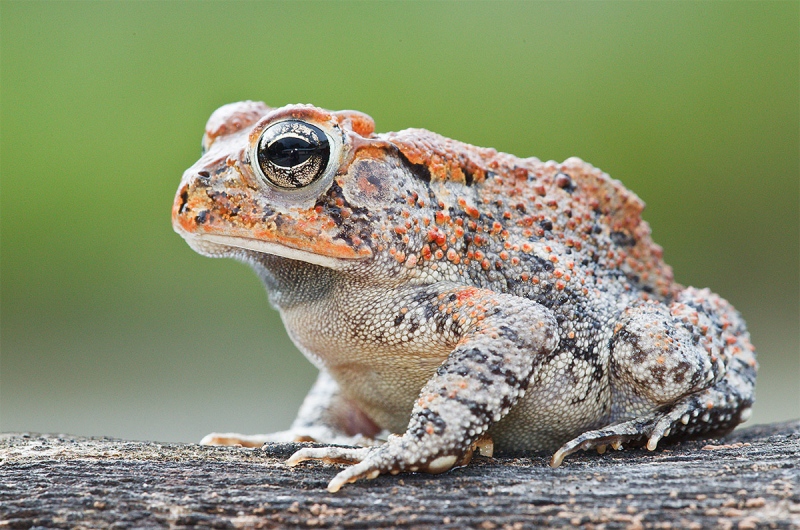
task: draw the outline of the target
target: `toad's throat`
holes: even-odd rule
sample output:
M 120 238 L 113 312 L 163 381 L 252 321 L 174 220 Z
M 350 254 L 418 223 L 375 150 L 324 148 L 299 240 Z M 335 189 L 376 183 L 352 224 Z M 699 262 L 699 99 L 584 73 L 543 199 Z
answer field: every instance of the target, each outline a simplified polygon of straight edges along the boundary
M 339 269 L 348 262 L 367 257 L 353 252 L 339 252 L 334 256 L 318 253 L 319 249 L 305 250 L 286 245 L 290 242 L 280 242 L 267 241 L 243 237 L 225 235 L 196 233 L 183 233 L 184 237 L 195 250 L 203 254 L 214 257 L 230 256 L 237 253 L 239 249 L 288 258 L 313 264 L 328 268 Z M 327 249 L 329 253 L 331 249 Z

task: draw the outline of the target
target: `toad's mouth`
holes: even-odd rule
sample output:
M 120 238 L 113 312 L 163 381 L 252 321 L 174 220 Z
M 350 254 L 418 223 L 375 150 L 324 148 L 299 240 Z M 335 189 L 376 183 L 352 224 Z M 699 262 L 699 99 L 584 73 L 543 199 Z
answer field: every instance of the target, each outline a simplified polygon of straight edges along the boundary
M 288 246 L 287 244 L 244 237 L 203 233 L 190 233 L 179 231 L 191 248 L 200 254 L 210 257 L 236 257 L 252 252 L 276 256 L 309 263 L 332 269 L 340 269 L 368 256 L 343 253 L 337 256 L 333 256 L 314 252 L 321 250 L 312 247 L 311 251 Z M 329 253 L 332 249 L 326 249 Z

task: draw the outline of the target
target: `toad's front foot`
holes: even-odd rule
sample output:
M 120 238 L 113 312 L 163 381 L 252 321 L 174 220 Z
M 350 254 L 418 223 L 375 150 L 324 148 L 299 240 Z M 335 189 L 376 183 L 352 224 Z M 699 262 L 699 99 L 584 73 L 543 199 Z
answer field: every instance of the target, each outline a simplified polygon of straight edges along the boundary
M 271 435 L 247 435 L 236 433 L 219 433 L 215 432 L 204 436 L 200 443 L 202 445 L 225 446 L 239 446 L 251 448 L 262 447 L 266 442 L 275 441 L 288 442 L 293 440 L 285 430 L 286 436 L 282 436 L 283 433 L 275 433 Z
M 338 474 L 330 481 L 327 490 L 334 494 L 345 484 L 354 482 L 360 479 L 373 479 L 382 474 L 390 473 L 395 474 L 406 471 L 415 472 L 419 471 L 435 474 L 442 473 L 456 467 L 467 465 L 471 459 L 475 448 L 485 455 L 491 450 L 491 441 L 483 440 L 465 449 L 454 449 L 443 452 L 437 452 L 409 437 L 392 436 L 387 443 L 379 447 L 365 448 L 345 448 L 339 447 L 307 448 L 299 450 L 286 461 L 287 465 L 293 466 L 303 461 L 315 459 L 330 463 L 352 464 Z

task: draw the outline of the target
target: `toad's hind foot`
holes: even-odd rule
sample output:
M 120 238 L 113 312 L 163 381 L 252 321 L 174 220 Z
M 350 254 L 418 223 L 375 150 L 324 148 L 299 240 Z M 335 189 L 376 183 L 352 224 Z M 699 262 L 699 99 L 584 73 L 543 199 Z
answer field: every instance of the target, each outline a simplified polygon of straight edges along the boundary
M 623 443 L 646 441 L 645 445 L 649 451 L 655 450 L 658 444 L 663 438 L 684 439 L 694 438 L 706 435 L 714 436 L 728 433 L 749 417 L 753 399 L 737 394 L 737 388 L 747 388 L 745 382 L 739 381 L 738 377 L 750 376 L 754 378 L 754 373 L 743 372 L 742 376 L 735 372 L 714 386 L 702 392 L 688 396 L 666 411 L 657 411 L 638 418 L 584 433 L 563 445 L 551 458 L 551 467 L 558 467 L 565 457 L 579 450 L 597 448 L 602 452 L 603 446 L 610 445 L 616 449 L 620 449 Z
M 613 448 L 618 450 L 622 448 L 622 444 L 632 441 L 641 440 L 656 421 L 652 416 L 644 419 L 636 419 L 597 430 L 586 432 L 566 443 L 552 455 L 550 467 L 557 467 L 562 463 L 564 458 L 580 450 L 596 449 L 602 454 L 609 445 Z M 653 445 L 654 449 L 661 436 L 658 436 Z M 648 441 L 648 448 L 651 446 Z

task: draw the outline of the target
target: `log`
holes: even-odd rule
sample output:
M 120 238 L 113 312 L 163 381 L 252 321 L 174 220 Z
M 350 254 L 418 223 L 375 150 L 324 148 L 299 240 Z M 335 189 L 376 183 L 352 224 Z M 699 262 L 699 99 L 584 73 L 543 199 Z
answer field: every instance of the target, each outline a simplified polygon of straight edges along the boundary
M 800 421 L 741 429 L 722 439 L 683 442 L 649 452 L 644 449 L 574 454 L 556 469 L 548 467 L 548 455 L 538 454 L 504 458 L 475 457 L 470 465 L 441 475 L 403 474 L 348 485 L 334 495 L 324 488 L 340 466 L 311 462 L 290 468 L 282 464 L 301 444 L 269 444 L 264 450 L 37 434 L 7 434 L 0 436 L 0 528 L 73 528 L 210 527 L 214 528 L 349 527 L 529 528 L 541 526 L 603 528 L 800 528 Z

